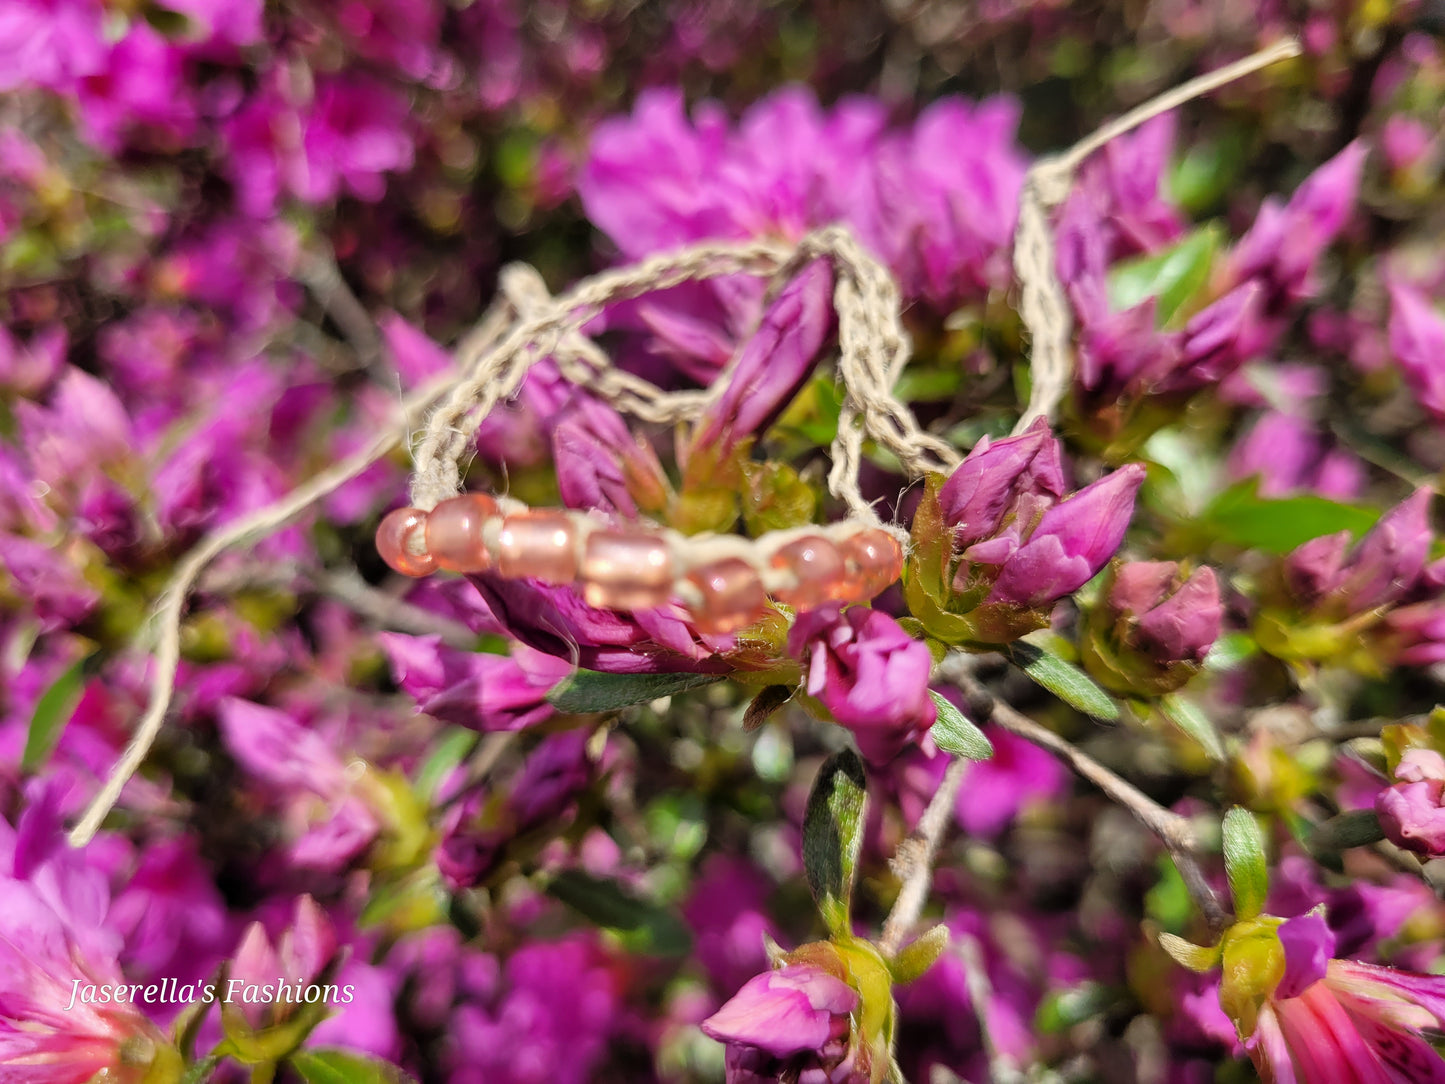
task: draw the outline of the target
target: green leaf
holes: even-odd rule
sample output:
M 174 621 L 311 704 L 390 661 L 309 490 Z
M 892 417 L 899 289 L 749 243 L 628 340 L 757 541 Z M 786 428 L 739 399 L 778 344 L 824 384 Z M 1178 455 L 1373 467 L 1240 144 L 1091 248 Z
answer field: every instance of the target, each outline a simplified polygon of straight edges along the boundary
M 308 1084 L 409 1084 L 413 1079 L 400 1068 L 385 1061 L 351 1051 L 331 1048 L 319 1048 L 298 1051 L 291 1056 L 289 1063 Z
M 936 691 L 929 690 L 937 709 L 937 719 L 930 732 L 936 745 L 945 752 L 963 756 L 974 761 L 986 760 L 992 757 L 994 751 L 992 745 L 982 731 L 951 702 Z
M 1247 632 L 1237 631 L 1221 635 L 1206 656 L 1203 663 L 1205 669 L 1214 672 L 1221 672 L 1233 669 L 1258 653 L 1259 649 L 1254 637 Z
M 851 936 L 849 915 L 851 896 L 865 827 L 866 779 L 863 765 L 856 753 L 846 750 L 830 757 L 821 768 L 810 795 L 805 816 L 803 843 L 803 854 L 806 877 L 825 923 L 834 936 Z
M 419 795 L 432 796 L 436 789 L 451 770 L 461 763 L 476 745 L 479 737 L 476 731 L 457 726 L 445 728 L 440 736 L 431 743 L 432 751 L 422 765 L 416 776 L 415 789 Z
M 795 690 L 791 687 L 784 685 L 768 685 L 759 691 L 745 709 L 743 720 L 743 729 L 749 732 L 760 728 L 770 717 L 793 697 Z
M 1246 161 L 1246 138 L 1242 127 L 1228 128 L 1218 137 L 1193 144 L 1175 164 L 1166 179 L 1167 190 L 1172 200 L 1195 218 L 1218 206 L 1230 191 Z
M 1268 869 L 1263 836 L 1257 821 L 1251 813 L 1243 808 L 1236 807 L 1229 810 L 1223 821 L 1223 848 L 1226 871 L 1233 899 L 1236 919 L 1242 921 L 1258 917 L 1262 912 L 1268 889 Z
M 1146 893 L 1144 899 L 1146 915 L 1156 921 L 1164 930 L 1175 933 L 1184 931 L 1195 913 L 1193 900 L 1185 883 L 1174 862 L 1166 855 L 1161 855 L 1155 865 L 1160 878 Z
M 43 767 L 53 752 L 80 699 L 84 685 L 86 664 L 90 661 L 88 656 L 78 660 L 65 670 L 40 697 L 33 710 L 21 762 L 22 772 L 32 773 Z
M 613 880 L 596 877 L 578 870 L 563 870 L 547 885 L 547 893 L 573 909 L 597 926 L 634 935 L 641 952 L 663 956 L 681 956 L 691 950 L 691 936 L 686 926 L 671 912 L 651 902 L 634 897 Z
M 1222 740 L 1214 724 L 1194 700 L 1176 693 L 1170 693 L 1161 698 L 1160 705 L 1165 716 L 1202 747 L 1212 760 L 1219 762 L 1224 760 L 1225 754 Z
M 1048 1034 L 1057 1034 L 1085 1021 L 1100 1017 L 1115 997 L 1107 987 L 1092 981 L 1085 981 L 1076 986 L 1052 992 L 1041 1001 L 1035 1014 L 1035 1025 L 1038 1030 Z
M 610 711 L 668 696 L 721 681 L 721 675 L 692 673 L 621 674 L 579 670 L 547 694 L 547 700 L 561 713 L 585 713 Z
M 1285 554 L 1313 538 L 1346 530 L 1357 536 L 1371 529 L 1381 513 L 1376 509 L 1332 501 L 1315 495 L 1305 495 L 1276 499 L 1262 498 L 1257 494 L 1258 478 L 1251 478 L 1227 489 L 1212 502 L 1197 524 L 1209 537 L 1238 547 L 1259 549 L 1276 554 Z
M 1061 700 L 1080 711 L 1103 721 L 1118 721 L 1120 709 L 1111 698 L 1079 668 L 1035 644 L 1020 640 L 1009 647 L 1010 657 L 1031 679 L 1051 692 Z
M 1129 309 L 1151 297 L 1157 298 L 1156 320 L 1161 325 L 1166 324 L 1182 305 L 1206 283 L 1220 239 L 1220 229 L 1213 224 L 1196 230 L 1172 247 L 1161 252 L 1116 264 L 1108 271 L 1107 286 L 1110 305 L 1116 312 Z
M 951 931 L 945 924 L 935 926 L 901 949 L 891 961 L 886 961 L 893 983 L 906 984 L 914 981 L 930 969 L 950 943 Z
M 1364 809 L 1344 812 L 1316 826 L 1309 836 L 1309 849 L 1313 852 L 1333 852 L 1373 844 L 1385 838 L 1375 810 Z

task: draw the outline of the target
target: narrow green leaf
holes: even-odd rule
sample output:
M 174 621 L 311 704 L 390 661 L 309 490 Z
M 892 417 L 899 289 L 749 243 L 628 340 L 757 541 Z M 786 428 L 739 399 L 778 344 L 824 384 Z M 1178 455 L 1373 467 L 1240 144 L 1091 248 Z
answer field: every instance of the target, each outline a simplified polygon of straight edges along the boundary
M 636 935 L 639 951 L 664 956 L 684 956 L 691 949 L 691 936 L 686 926 L 671 912 L 649 901 L 636 898 L 611 879 L 599 878 L 577 870 L 564 870 L 556 875 L 547 886 L 547 893 L 573 909 L 597 926 Z
M 400 1068 L 388 1062 L 351 1051 L 332 1048 L 319 1048 L 296 1051 L 288 1062 L 308 1084 L 411 1084 L 412 1078 Z
M 1101 1017 L 1111 1001 L 1117 996 L 1102 984 L 1090 981 L 1085 981 L 1076 986 L 1051 992 L 1040 1003 L 1035 1015 L 1035 1028 L 1047 1034 L 1058 1034 L 1089 1019 Z
M 21 762 L 22 772 L 33 773 L 43 767 L 53 752 L 80 699 L 84 687 L 85 669 L 89 656 L 76 661 L 61 674 L 40 697 L 33 710 Z
M 835 936 L 850 936 L 850 901 L 865 827 L 866 779 L 863 765 L 856 753 L 846 750 L 829 758 L 821 768 L 810 795 L 805 817 L 803 843 L 805 873 L 825 924 Z
M 438 738 L 432 742 L 432 751 L 423 763 L 415 778 L 415 787 L 418 794 L 431 797 L 446 775 L 460 763 L 476 745 L 479 737 L 476 731 L 455 726 L 446 728 Z
M 681 673 L 623 674 L 606 673 L 587 670 L 579 670 L 548 693 L 547 698 L 560 713 L 586 713 L 610 711 L 668 696 L 715 683 L 722 678 L 716 674 Z
M 976 725 L 971 721 L 950 701 L 937 692 L 930 689 L 930 695 L 937 707 L 937 719 L 930 732 L 938 749 L 976 761 L 986 760 L 992 757 L 994 750 L 988 739 Z
M 1079 668 L 1035 644 L 1020 640 L 1009 647 L 1011 659 L 1034 681 L 1077 710 L 1104 721 L 1117 721 L 1120 713 L 1117 704 Z
M 1257 917 L 1262 912 L 1268 889 L 1268 869 L 1263 835 L 1254 816 L 1243 808 L 1236 807 L 1229 810 L 1223 821 L 1223 853 L 1237 920 L 1242 921 Z
M 1337 502 L 1309 494 L 1277 499 L 1263 498 L 1258 495 L 1258 480 L 1253 477 L 1220 493 L 1206 510 L 1198 523 L 1208 537 L 1243 548 L 1261 549 L 1274 554 L 1285 554 L 1314 538 L 1347 530 L 1358 537 L 1374 525 L 1380 514 L 1376 509 Z
M 1108 271 L 1107 288 L 1111 307 L 1117 312 L 1131 308 L 1151 297 L 1157 298 L 1156 319 L 1160 325 L 1165 324 L 1186 301 L 1204 285 L 1208 278 L 1220 235 L 1219 227 L 1211 225 L 1196 230 L 1172 247 L 1161 252 L 1116 264 Z
M 752 731 L 761 727 L 770 717 L 793 697 L 795 689 L 785 685 L 769 685 L 761 689 L 754 697 L 745 710 L 743 720 L 744 731 Z
M 905 984 L 915 981 L 930 969 L 947 947 L 951 938 L 951 931 L 945 924 L 935 926 L 901 949 L 887 965 L 894 983 Z
M 1309 838 L 1309 849 L 1313 852 L 1333 852 L 1373 844 L 1385 838 L 1375 810 L 1365 809 L 1343 812 L 1315 827 Z
M 1212 721 L 1193 699 L 1176 693 L 1164 695 L 1160 702 L 1164 715 L 1202 747 L 1212 760 L 1219 762 L 1224 760 L 1225 754 L 1222 740 Z

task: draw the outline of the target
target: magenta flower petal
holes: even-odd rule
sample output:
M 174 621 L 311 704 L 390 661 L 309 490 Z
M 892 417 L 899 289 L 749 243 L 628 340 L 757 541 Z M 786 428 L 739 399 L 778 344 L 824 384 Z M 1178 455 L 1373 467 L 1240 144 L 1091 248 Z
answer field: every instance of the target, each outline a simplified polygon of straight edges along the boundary
M 703 1031 L 718 1041 L 757 1047 L 777 1057 L 821 1049 L 833 1033 L 833 1016 L 852 1012 L 860 998 L 846 983 L 815 967 L 797 964 L 752 977 L 727 1003 L 701 1025 Z

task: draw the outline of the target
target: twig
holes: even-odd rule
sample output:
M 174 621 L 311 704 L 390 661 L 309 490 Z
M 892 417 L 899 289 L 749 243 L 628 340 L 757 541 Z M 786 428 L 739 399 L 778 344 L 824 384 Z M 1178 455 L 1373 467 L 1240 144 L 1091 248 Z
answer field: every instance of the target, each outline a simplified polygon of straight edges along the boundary
M 208 572 L 198 582 L 197 591 L 210 594 L 227 595 L 247 590 L 266 589 L 305 592 L 339 601 L 380 627 L 416 635 L 436 635 L 448 646 L 468 651 L 475 646 L 477 635 L 461 622 L 422 608 L 368 584 L 352 569 L 333 571 L 323 568 L 306 568 L 296 564 L 246 563 L 240 567 Z
M 328 246 L 323 250 L 313 250 L 301 260 L 297 274 L 341 331 L 360 362 L 360 366 L 385 385 L 394 385 L 395 375 L 383 364 L 384 354 L 383 343 L 371 316 L 347 284 Z
M 988 1064 L 990 1084 L 1024 1084 L 1026 1077 L 1008 1056 L 1003 1055 L 994 1041 L 988 1018 L 988 1011 L 993 999 L 993 991 L 975 938 L 965 935 L 958 939 L 955 950 L 961 960 L 967 993 L 978 1021 L 980 1036 Z
M 1222 930 L 1228 922 L 1228 915 L 1197 861 L 1199 843 L 1188 819 L 1163 807 L 1138 789 L 1059 735 L 1024 715 L 1005 702 L 996 698 L 962 667 L 953 667 L 947 674 L 977 704 L 988 705 L 984 717 L 1003 729 L 1052 752 L 1068 763 L 1075 772 L 1099 788 L 1110 799 L 1128 809 L 1141 824 L 1159 838 L 1170 855 L 1192 897 L 1213 930 Z
M 353 569 L 342 571 L 318 570 L 313 577 L 313 583 L 320 592 L 345 604 L 382 627 L 417 635 L 437 635 L 446 646 L 463 650 L 474 650 L 478 637 L 465 624 L 406 602 L 368 584 Z
M 886 957 L 896 954 L 918 919 L 931 885 L 933 863 L 965 773 L 970 761 L 953 757 L 940 784 L 915 828 L 899 847 L 892 861 L 892 867 L 904 884 L 884 924 L 880 947 Z

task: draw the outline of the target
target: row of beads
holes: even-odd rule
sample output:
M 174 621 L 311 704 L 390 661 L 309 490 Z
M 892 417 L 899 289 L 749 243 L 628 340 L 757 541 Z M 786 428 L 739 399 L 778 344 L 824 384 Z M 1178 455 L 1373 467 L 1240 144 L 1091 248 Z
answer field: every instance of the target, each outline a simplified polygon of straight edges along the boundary
M 375 537 L 378 551 L 389 566 L 407 576 L 423 577 L 439 569 L 465 573 L 492 572 L 507 578 L 532 578 L 551 585 L 579 584 L 588 605 L 624 610 L 660 606 L 676 598 L 686 605 L 699 632 L 725 634 L 753 624 L 765 613 L 769 598 L 803 610 L 831 601 L 868 601 L 901 576 L 903 554 L 898 540 L 882 529 L 854 524 L 773 532 L 754 542 L 731 536 L 687 537 L 669 529 L 610 526 L 587 514 L 563 510 L 504 509 L 489 495 L 467 494 L 444 501 L 429 512 L 402 507 L 384 517 Z

